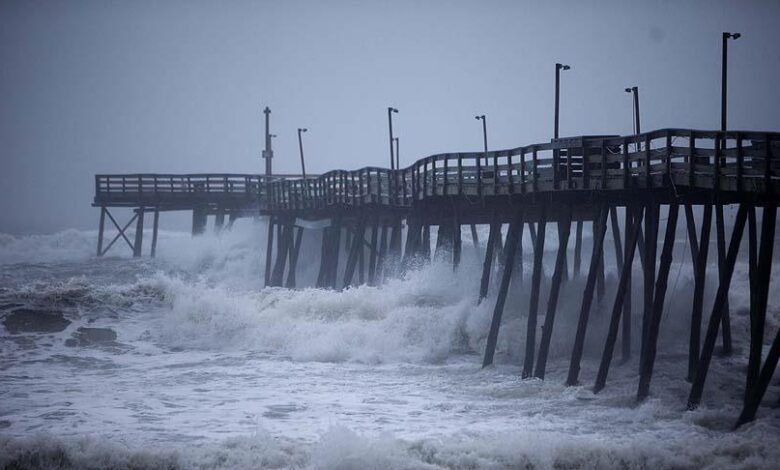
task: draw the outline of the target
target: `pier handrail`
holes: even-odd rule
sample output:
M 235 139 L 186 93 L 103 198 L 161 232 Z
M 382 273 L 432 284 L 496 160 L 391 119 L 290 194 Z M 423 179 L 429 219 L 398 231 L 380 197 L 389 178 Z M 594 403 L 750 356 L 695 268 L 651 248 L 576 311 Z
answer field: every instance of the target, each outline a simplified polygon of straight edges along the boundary
M 397 170 L 375 167 L 365 167 L 355 170 L 333 170 L 314 178 L 268 182 L 265 200 L 261 200 L 261 208 L 268 210 L 295 210 L 314 209 L 332 205 L 353 205 L 380 204 L 408 208 L 415 200 L 443 196 L 490 196 L 554 190 L 621 190 L 637 188 L 651 189 L 679 184 L 723 191 L 769 192 L 780 180 L 779 168 L 773 154 L 779 152 L 780 132 L 717 131 L 669 128 L 628 136 L 582 136 L 559 139 L 549 142 L 487 152 L 468 152 L 435 154 L 419 160 L 405 168 Z

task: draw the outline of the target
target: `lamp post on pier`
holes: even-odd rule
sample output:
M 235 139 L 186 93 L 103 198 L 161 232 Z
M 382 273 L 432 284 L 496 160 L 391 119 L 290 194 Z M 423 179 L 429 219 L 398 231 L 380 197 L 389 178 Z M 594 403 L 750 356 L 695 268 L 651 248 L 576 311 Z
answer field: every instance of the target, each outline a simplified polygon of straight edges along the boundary
M 735 40 L 741 37 L 741 33 L 734 33 L 722 32 L 722 76 L 721 99 L 721 131 L 727 131 L 727 79 L 728 57 L 728 39 L 732 39 Z
M 395 144 L 395 152 L 396 168 L 400 170 L 400 148 L 399 137 L 394 137 L 393 140 Z
M 392 115 L 394 113 L 398 113 L 398 109 L 391 107 L 387 107 L 388 117 L 389 134 L 390 156 L 390 166 L 391 170 L 395 169 L 394 146 L 393 138 Z
M 487 157 L 488 149 L 487 136 L 486 119 L 486 115 L 479 115 L 475 116 L 476 120 L 482 121 L 483 137 L 483 143 L 485 158 L 485 164 L 488 165 L 488 155 Z
M 271 111 L 269 107 L 265 107 L 263 111 L 265 115 L 265 149 L 262 153 L 262 158 L 266 159 L 265 160 L 265 176 L 272 176 L 272 160 L 273 156 L 272 145 L 271 138 L 272 140 L 272 135 L 270 132 L 270 115 Z
M 639 90 L 637 86 L 625 88 L 625 92 L 633 95 L 633 102 L 634 124 L 634 131 L 635 135 L 639 135 L 641 132 L 640 120 L 639 101 Z
M 555 63 L 555 98 L 554 121 L 554 137 L 556 140 L 559 136 L 559 122 L 560 88 L 560 74 L 561 70 L 568 70 L 572 67 L 559 63 Z
M 306 177 L 306 172 L 305 165 L 304 152 L 302 140 L 302 133 L 307 132 L 308 128 L 297 128 L 298 136 L 298 140 L 299 144 L 300 156 L 302 175 L 302 177 L 305 181 Z

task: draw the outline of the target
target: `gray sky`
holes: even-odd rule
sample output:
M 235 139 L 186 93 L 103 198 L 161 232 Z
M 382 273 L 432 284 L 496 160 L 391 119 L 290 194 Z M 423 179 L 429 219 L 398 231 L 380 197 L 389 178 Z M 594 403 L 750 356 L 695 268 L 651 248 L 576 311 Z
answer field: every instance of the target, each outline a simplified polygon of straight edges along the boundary
M 310 172 L 388 164 L 386 107 L 391 105 L 401 109 L 393 124 L 401 140 L 401 166 L 432 153 L 481 149 L 481 126 L 474 114 L 487 114 L 490 147 L 496 149 L 548 141 L 552 135 L 554 62 L 559 61 L 574 67 L 562 76 L 561 135 L 631 133 L 631 102 L 623 87 L 640 86 L 643 131 L 666 127 L 718 128 L 720 99 L 720 32 L 739 31 L 744 37 L 730 44 L 729 128 L 780 131 L 780 1 L 521 2 L 517 1 L 258 1 L 254 2 L 98 1 L 4 1 L 0 2 L 0 188 L 0 233 L 49 232 L 71 227 L 96 228 L 99 211 L 90 207 L 96 172 L 261 172 L 262 107 L 271 106 L 277 172 L 298 172 L 297 127 L 306 127 L 307 168 Z

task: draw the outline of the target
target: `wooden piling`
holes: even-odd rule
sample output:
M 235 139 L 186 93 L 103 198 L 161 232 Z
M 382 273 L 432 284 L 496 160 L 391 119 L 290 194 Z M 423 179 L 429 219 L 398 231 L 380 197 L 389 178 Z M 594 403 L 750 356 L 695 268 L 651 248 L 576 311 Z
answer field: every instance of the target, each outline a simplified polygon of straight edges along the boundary
M 580 276 L 581 270 L 581 260 L 582 242 L 583 222 L 579 219 L 576 224 L 575 244 L 574 263 L 573 269 L 574 271 L 573 275 L 575 278 Z
M 97 248 L 97 256 L 99 257 L 103 256 L 103 245 L 105 222 L 106 208 L 101 206 L 99 225 L 98 239 Z
M 374 287 L 377 283 L 376 278 L 378 251 L 379 219 L 375 219 L 372 225 L 371 232 L 370 250 L 368 264 L 368 284 Z
M 644 300 L 642 320 L 642 332 L 640 348 L 640 365 L 645 361 L 644 356 L 646 340 L 649 324 L 652 314 L 654 294 L 656 267 L 657 239 L 660 214 L 660 206 L 655 203 L 648 203 L 645 209 L 644 232 L 645 245 L 644 248 L 644 259 L 643 274 Z
M 141 257 L 142 255 L 143 234 L 144 226 L 144 207 L 142 206 L 136 210 L 137 217 L 136 224 L 136 228 L 134 241 L 133 248 L 133 257 Z
M 500 235 L 500 227 L 501 225 L 496 211 L 493 211 L 492 219 L 491 221 L 483 266 L 478 303 L 487 297 L 489 286 L 490 277 L 492 269 L 492 262 L 494 258 L 494 252 L 496 245 L 496 240 Z
M 625 256 L 615 297 L 606 341 L 593 391 L 597 393 L 604 388 L 612 358 L 618 334 L 618 330 L 621 317 L 621 310 L 625 314 L 624 306 L 630 283 L 633 261 L 640 232 L 643 212 L 641 206 L 636 210 L 626 207 L 627 213 L 635 212 L 638 217 L 629 217 L 631 224 L 625 228 L 626 232 Z M 623 335 L 625 341 L 626 333 L 624 328 Z M 625 317 L 623 320 L 625 328 Z
M 302 241 L 303 231 L 303 227 L 294 227 L 295 231 L 295 239 L 289 251 L 289 264 L 287 280 L 286 279 L 285 287 L 290 288 L 296 288 L 296 272 L 300 249 Z
M 570 386 L 577 384 L 584 345 L 585 336 L 591 308 L 598 270 L 603 249 L 603 244 L 608 213 L 608 208 L 606 204 L 601 204 L 599 210 L 599 214 L 594 225 L 594 238 L 592 252 L 586 285 L 584 290 L 576 335 L 566 384 Z
M 547 203 L 541 203 L 536 242 L 534 249 L 534 262 L 532 276 L 532 282 L 527 323 L 526 340 L 524 363 L 522 374 L 522 378 L 529 378 L 533 373 L 534 359 L 534 355 L 536 347 L 536 335 L 539 294 L 542 272 L 542 267 L 547 219 Z
M 703 310 L 704 291 L 706 283 L 706 270 L 709 248 L 713 209 L 711 204 L 705 204 L 703 208 L 702 223 L 698 245 L 698 252 L 694 264 L 694 287 L 689 346 L 689 354 L 687 378 L 689 382 L 693 381 L 695 376 L 699 355 L 700 348 L 701 326 Z
M 641 401 L 648 396 L 657 350 L 657 342 L 668 283 L 668 278 L 672 260 L 679 208 L 678 203 L 674 203 L 669 206 L 668 216 L 659 268 L 655 287 L 652 316 L 648 328 L 648 336 L 644 346 L 646 350 L 644 354 L 644 362 L 640 363 L 640 375 L 637 397 Z
M 566 267 L 567 246 L 571 229 L 572 215 L 572 208 L 568 204 L 563 210 L 563 214 L 561 218 L 558 222 L 558 237 L 559 243 L 551 285 L 544 325 L 542 329 L 542 335 L 539 347 L 539 354 L 537 360 L 534 376 L 541 379 L 545 378 L 546 365 L 556 313 L 560 289 Z
M 696 373 L 688 399 L 688 408 L 692 409 L 697 407 L 700 403 L 704 385 L 717 338 L 719 326 L 725 311 L 722 307 L 728 293 L 735 263 L 745 225 L 747 214 L 747 208 L 746 204 L 741 204 L 738 211 L 727 255 L 725 259 L 724 269 L 720 275 L 719 283 L 703 346 L 696 369 Z
M 351 241 L 351 245 L 346 264 L 343 284 L 344 288 L 350 287 L 352 284 L 352 280 L 359 257 L 359 250 L 363 249 L 365 226 L 365 215 L 362 215 L 358 220 L 354 234 Z
M 723 209 L 723 204 L 717 202 L 716 207 L 716 226 L 717 238 L 718 262 L 719 272 L 723 271 L 725 267 L 724 265 L 726 253 L 725 252 L 725 221 Z M 727 295 L 722 307 L 724 311 L 722 317 L 722 342 L 723 346 L 722 353 L 729 356 L 733 351 L 731 330 L 730 323 L 730 307 Z
M 493 363 L 494 356 L 504 307 L 511 279 L 513 267 L 513 259 L 517 248 L 519 236 L 523 222 L 523 216 L 522 207 L 516 211 L 509 228 L 509 233 L 507 234 L 506 257 L 503 273 L 489 331 L 483 363 L 483 368 Z
M 157 244 L 159 223 L 159 218 L 160 212 L 158 207 L 155 207 L 153 218 L 153 226 L 151 248 L 151 252 L 150 254 L 152 258 L 156 258 Z

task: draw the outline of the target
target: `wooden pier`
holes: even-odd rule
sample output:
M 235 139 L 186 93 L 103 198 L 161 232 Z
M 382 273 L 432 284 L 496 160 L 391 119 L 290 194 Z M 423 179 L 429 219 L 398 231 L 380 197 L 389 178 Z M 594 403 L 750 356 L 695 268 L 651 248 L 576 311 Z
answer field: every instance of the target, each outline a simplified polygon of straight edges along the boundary
M 743 410 L 737 425 L 753 420 L 780 358 L 780 330 L 765 358 L 762 352 L 780 180 L 780 133 L 665 129 L 632 136 L 581 136 L 499 151 L 443 154 L 427 157 L 402 170 L 368 167 L 352 171 L 336 170 L 308 179 L 242 175 L 97 175 L 94 205 L 101 208 L 98 255 L 104 254 L 121 236 L 137 256 L 141 255 L 144 213 L 154 213 L 152 255 L 156 250 L 157 223 L 161 211 L 184 210 L 193 211 L 193 234 L 203 231 L 207 217 L 214 214 L 219 228 L 225 220 L 249 215 L 268 216 L 265 285 L 295 287 L 297 264 L 305 220 L 327 221 L 320 230 L 322 244 L 317 287 L 342 288 L 364 283 L 375 285 L 427 262 L 432 257 L 447 258 L 457 270 L 462 251 L 461 226 L 489 225 L 485 253 L 478 302 L 488 298 L 491 274 L 501 276 L 482 365 L 492 364 L 511 278 L 521 274 L 524 260 L 532 264 L 522 377 L 544 377 L 561 284 L 586 266 L 584 287 L 566 384 L 580 384 L 580 367 L 594 297 L 611 305 L 609 327 L 593 392 L 604 389 L 619 336 L 623 360 L 629 358 L 635 349 L 639 352 L 637 399 L 645 399 L 650 391 L 678 221 L 684 213 L 695 281 L 691 312 L 687 379 L 692 383 L 688 406 L 693 409 L 700 403 L 716 343 L 721 339 L 724 353 L 732 352 L 730 314 L 727 301 L 735 264 L 744 236 L 748 239 L 750 270 L 750 354 Z M 542 266 L 548 225 L 555 225 L 559 240 L 540 339 L 538 335 Z M 637 264 L 642 283 L 643 305 L 641 312 L 631 312 L 631 285 Z M 705 277 L 718 275 L 715 303 L 708 316 L 703 312 Z M 712 220 L 715 218 L 717 273 L 707 272 Z M 613 270 L 619 280 L 614 299 L 605 299 L 604 279 L 606 270 Z M 108 210 L 115 207 L 133 208 L 135 216 L 122 228 Z M 583 221 L 592 227 L 592 248 L 583 265 L 582 238 Z M 723 207 L 738 205 L 733 231 L 726 233 Z M 534 242 L 533 255 L 523 258 L 521 238 L 527 227 Z M 103 236 L 106 215 L 119 232 L 104 249 Z M 631 321 L 641 321 L 641 345 L 631 347 Z M 604 263 L 604 250 L 614 248 L 616 264 Z M 345 266 L 339 266 L 342 238 L 347 249 Z M 125 234 L 126 228 L 136 222 L 134 243 Z M 701 227 L 695 227 L 694 208 L 702 213 Z M 431 229 L 437 228 L 436 249 L 431 248 Z M 570 264 L 569 239 L 575 238 L 573 260 Z M 608 228 L 615 247 L 604 246 Z M 762 210 L 760 232 L 755 217 Z M 702 338 L 701 322 L 708 324 Z M 506 238 L 500 231 L 508 223 Z

